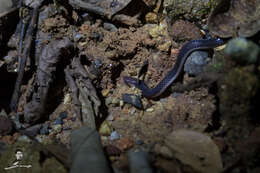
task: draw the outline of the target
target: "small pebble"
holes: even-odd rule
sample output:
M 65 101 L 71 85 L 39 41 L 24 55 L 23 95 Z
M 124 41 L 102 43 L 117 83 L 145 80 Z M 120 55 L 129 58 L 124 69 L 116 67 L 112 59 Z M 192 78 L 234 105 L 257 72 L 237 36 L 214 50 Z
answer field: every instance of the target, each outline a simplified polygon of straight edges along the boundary
M 180 93 L 175 92 L 171 95 L 175 98 L 176 98 L 182 94 Z
M 53 128 L 53 133 L 60 133 L 62 130 L 62 125 L 60 124 L 56 124 L 58 125 L 54 125 Z
M 106 106 L 110 105 L 112 102 L 112 98 L 111 97 L 107 97 L 105 100 L 105 102 Z
M 59 117 L 52 123 L 55 125 L 61 124 L 59 125 L 63 124 L 63 120 Z
M 118 131 L 113 131 L 110 135 L 109 139 L 112 140 L 116 140 L 120 138 L 120 135 L 116 132 Z
M 105 89 L 103 90 L 102 91 L 102 96 L 105 97 L 109 94 L 110 90 L 111 89 Z
M 67 112 L 61 112 L 59 115 L 60 118 L 63 119 L 67 118 Z
M 100 129 L 99 130 L 100 135 L 107 136 L 109 136 L 112 132 L 112 128 L 110 124 L 106 121 L 104 121 L 101 125 Z
M 113 121 L 115 118 L 113 113 L 109 113 L 108 117 L 105 119 L 108 121 Z
M 195 51 L 190 54 L 190 55 L 187 59 L 184 66 L 184 71 L 188 73 L 189 75 L 196 76 L 201 73 L 206 65 L 208 64 L 209 60 L 208 56 L 209 56 L 207 51 Z
M 134 115 L 134 114 L 136 110 L 135 108 L 134 108 L 130 110 L 130 115 Z
M 79 41 L 82 37 L 82 35 L 78 33 L 77 32 L 74 36 L 75 41 Z
M 117 105 L 119 105 L 120 101 L 118 98 L 113 98 L 112 100 L 112 104 L 116 106 Z
M 153 112 L 155 110 L 152 108 L 148 108 L 147 110 L 146 108 L 146 112 Z
M 132 94 L 123 94 L 122 99 L 124 102 L 132 105 L 139 109 L 142 109 L 143 107 L 140 97 Z
M 70 94 L 69 93 L 65 95 L 63 102 L 63 104 L 66 104 L 71 103 L 71 99 L 72 101 Z
M 104 29 L 106 29 L 108 31 L 114 32 L 118 30 L 116 26 L 110 23 L 104 23 L 103 25 Z
M 39 143 L 43 143 L 43 140 L 41 135 L 37 135 L 35 138 Z
M 143 143 L 144 142 L 140 139 L 139 138 L 136 142 L 137 145 L 142 145 Z
M 94 65 L 96 69 L 99 69 L 102 65 L 102 61 L 98 59 L 95 59 L 94 61 Z
M 90 13 L 83 13 L 81 16 L 83 21 L 91 21 L 92 19 L 91 15 L 88 14 Z
M 120 107 L 123 107 L 124 103 L 123 100 L 120 100 L 120 104 L 119 102 Z
M 61 129 L 65 131 L 66 130 L 71 130 L 71 128 L 69 127 L 64 127 Z

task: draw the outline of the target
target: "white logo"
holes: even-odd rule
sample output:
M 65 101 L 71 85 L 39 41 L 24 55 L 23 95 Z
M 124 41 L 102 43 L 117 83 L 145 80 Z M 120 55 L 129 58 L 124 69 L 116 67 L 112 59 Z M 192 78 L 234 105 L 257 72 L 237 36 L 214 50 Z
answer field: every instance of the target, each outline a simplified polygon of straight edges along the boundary
M 30 168 L 33 166 L 31 165 L 23 165 L 19 163 L 22 161 L 23 155 L 22 151 L 23 150 L 17 149 L 15 153 L 15 157 L 16 157 L 15 161 L 13 161 L 12 165 L 6 168 L 3 169 L 7 170 L 20 167 L 21 169 L 21 167 L 24 168 Z

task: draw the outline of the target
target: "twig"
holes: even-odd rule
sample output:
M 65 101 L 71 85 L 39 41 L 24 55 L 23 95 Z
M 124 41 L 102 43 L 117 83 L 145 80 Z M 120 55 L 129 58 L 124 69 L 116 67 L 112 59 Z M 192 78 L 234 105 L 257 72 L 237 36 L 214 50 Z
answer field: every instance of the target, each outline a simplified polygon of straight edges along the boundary
M 12 97 L 10 105 L 11 110 L 15 112 L 17 111 L 18 100 L 19 98 L 19 93 L 22 82 L 23 77 L 27 60 L 28 56 L 29 57 L 32 45 L 33 37 L 36 26 L 36 24 L 38 16 L 38 8 L 36 7 L 33 11 L 30 25 L 29 26 L 26 34 L 27 42 L 21 58 L 19 67 L 18 71 L 19 71 L 16 81 L 15 86 Z

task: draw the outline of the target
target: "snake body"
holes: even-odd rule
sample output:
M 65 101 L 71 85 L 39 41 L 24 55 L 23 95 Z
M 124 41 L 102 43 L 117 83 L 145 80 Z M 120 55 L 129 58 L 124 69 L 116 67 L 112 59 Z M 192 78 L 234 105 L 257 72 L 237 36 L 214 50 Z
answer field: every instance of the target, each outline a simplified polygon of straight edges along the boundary
M 161 95 L 177 78 L 180 73 L 187 58 L 190 54 L 192 52 L 196 50 L 212 49 L 213 48 L 220 46 L 224 44 L 223 40 L 219 38 L 212 38 L 208 39 L 194 40 L 188 42 L 188 43 L 184 44 L 179 53 L 177 57 L 177 60 L 174 66 L 162 80 L 154 88 L 150 88 L 145 84 L 143 80 L 141 80 L 127 76 L 123 77 L 125 83 L 129 85 L 133 85 L 134 86 L 142 91 L 142 95 L 147 98 L 155 98 Z

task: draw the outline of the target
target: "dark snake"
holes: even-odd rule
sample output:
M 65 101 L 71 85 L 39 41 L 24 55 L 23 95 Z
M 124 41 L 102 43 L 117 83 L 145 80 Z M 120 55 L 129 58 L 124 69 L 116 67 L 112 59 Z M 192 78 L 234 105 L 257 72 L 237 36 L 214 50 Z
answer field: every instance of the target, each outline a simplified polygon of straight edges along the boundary
M 123 77 L 125 83 L 129 85 L 133 85 L 134 86 L 142 91 L 142 95 L 147 98 L 155 98 L 161 95 L 177 78 L 180 73 L 187 58 L 190 54 L 192 52 L 196 50 L 200 50 L 211 49 L 220 46 L 224 44 L 223 40 L 219 38 L 212 38 L 208 39 L 194 40 L 188 42 L 188 43 L 184 44 L 179 53 L 177 57 L 177 60 L 174 66 L 162 80 L 154 88 L 150 88 L 145 84 L 143 80 L 135 79 L 137 78 L 127 77 L 128 76 Z

